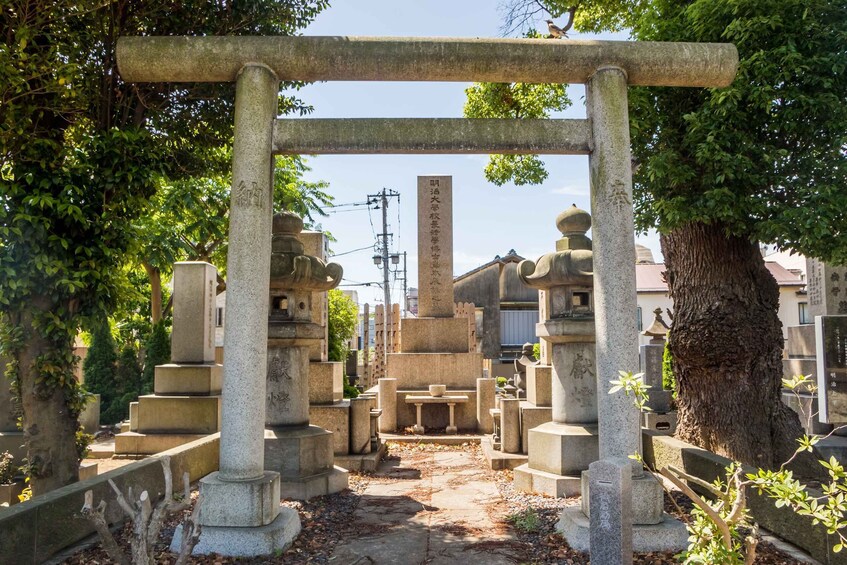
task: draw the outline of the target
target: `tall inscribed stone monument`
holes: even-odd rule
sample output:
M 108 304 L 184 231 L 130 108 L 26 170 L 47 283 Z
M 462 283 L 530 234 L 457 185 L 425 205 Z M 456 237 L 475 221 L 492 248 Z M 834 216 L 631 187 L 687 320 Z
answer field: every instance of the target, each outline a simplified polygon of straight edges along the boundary
M 423 318 L 454 318 L 453 281 L 452 176 L 419 176 L 418 181 L 418 245 L 419 267 L 419 294 L 418 317 Z
M 380 431 L 391 431 L 418 423 L 414 402 L 406 401 L 407 396 L 417 396 L 434 384 L 442 384 L 461 397 L 455 408 L 455 422 L 450 423 L 447 404 L 427 406 L 422 413 L 424 428 L 442 428 L 476 430 L 478 425 L 476 409 L 476 379 L 482 376 L 482 353 L 471 352 L 467 318 L 455 318 L 453 296 L 452 177 L 445 175 L 425 175 L 417 178 L 418 225 L 419 317 L 400 319 L 400 352 L 387 354 L 386 379 L 381 379 L 380 406 L 383 410 L 380 420 Z M 389 380 L 395 388 L 385 388 Z

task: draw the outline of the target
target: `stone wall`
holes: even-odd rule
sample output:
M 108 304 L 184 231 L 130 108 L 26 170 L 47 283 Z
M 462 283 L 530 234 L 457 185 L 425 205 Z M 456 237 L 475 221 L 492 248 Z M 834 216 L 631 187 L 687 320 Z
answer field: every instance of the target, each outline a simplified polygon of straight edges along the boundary
M 809 553 L 813 558 L 826 565 L 847 565 L 847 556 L 843 553 L 833 553 L 832 548 L 838 539 L 834 536 L 828 536 L 824 527 L 820 525 L 812 525 L 811 518 L 798 515 L 788 508 L 776 508 L 774 501 L 751 490 L 748 493 L 748 505 L 754 521 L 764 528 Z M 710 482 L 718 477 L 725 478 L 725 468 L 732 462 L 728 459 L 669 436 L 662 436 L 646 429 L 643 433 L 643 453 L 645 461 L 651 468 L 658 469 L 672 465 L 689 474 Z M 820 496 L 813 489 L 808 489 L 813 496 Z M 696 484 L 691 486 L 697 490 Z
M 164 478 L 159 456 L 169 455 L 176 490 L 181 489 L 183 473 L 187 471 L 192 482 L 218 469 L 219 457 L 219 433 L 167 451 L 157 456 L 133 463 L 90 479 L 60 488 L 31 500 L 0 511 L 0 563 L 40 563 L 50 558 L 58 552 L 79 542 L 94 533 L 91 523 L 80 515 L 86 490 L 93 490 L 96 505 L 101 500 L 107 500 L 106 518 L 112 524 L 123 522 L 124 516 L 107 481 L 111 478 L 124 493 L 130 485 L 136 495 L 147 489 L 154 501 L 158 500 L 164 492 Z

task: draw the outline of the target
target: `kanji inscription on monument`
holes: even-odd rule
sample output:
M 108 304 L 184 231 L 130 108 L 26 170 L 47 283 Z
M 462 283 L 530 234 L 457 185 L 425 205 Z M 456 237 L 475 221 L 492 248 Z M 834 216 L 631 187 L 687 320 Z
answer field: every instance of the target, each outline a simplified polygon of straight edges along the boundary
M 418 316 L 423 317 L 454 317 L 453 283 L 452 214 L 452 176 L 418 176 L 418 245 L 419 267 L 419 307 Z
M 838 424 L 847 423 L 847 316 L 820 316 L 815 319 L 816 330 L 818 387 L 821 398 L 819 416 L 820 422 Z

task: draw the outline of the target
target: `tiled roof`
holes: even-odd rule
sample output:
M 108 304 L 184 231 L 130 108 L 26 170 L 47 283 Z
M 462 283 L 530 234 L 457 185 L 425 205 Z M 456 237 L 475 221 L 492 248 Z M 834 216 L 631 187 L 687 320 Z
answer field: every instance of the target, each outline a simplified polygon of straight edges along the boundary
M 667 285 L 663 279 L 662 274 L 665 269 L 665 264 L 636 264 L 636 284 L 638 292 L 667 292 Z M 778 286 L 794 286 L 801 287 L 805 285 L 804 281 L 797 275 L 789 271 L 778 263 L 765 261 L 765 265 L 776 280 Z

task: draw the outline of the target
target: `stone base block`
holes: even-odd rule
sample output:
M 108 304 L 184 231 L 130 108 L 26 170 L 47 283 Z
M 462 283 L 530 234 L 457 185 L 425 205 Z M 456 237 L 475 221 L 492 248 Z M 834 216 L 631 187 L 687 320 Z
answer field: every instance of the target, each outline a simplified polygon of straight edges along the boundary
M 467 318 L 404 318 L 400 320 L 401 333 L 400 352 L 405 353 L 467 353 L 469 349 L 469 326 Z
M 138 432 L 138 402 L 136 401 L 130 403 L 129 408 L 129 412 L 128 429 L 124 430 L 123 428 L 123 424 L 122 422 L 121 432 L 129 431 Z
M 138 414 L 138 433 L 206 434 L 217 433 L 220 429 L 221 407 L 220 396 L 164 396 L 147 395 L 139 397 Z
M 206 363 L 204 364 L 168 364 L 156 366 L 154 370 L 154 393 L 159 396 L 168 395 L 176 396 L 193 395 L 220 395 L 222 386 L 222 365 L 214 363 Z
M 379 447 L 375 450 L 367 454 L 358 455 L 356 454 L 334 455 L 334 463 L 338 466 L 353 472 L 374 472 L 387 451 L 386 443 L 380 442 Z
M 389 353 L 386 373 L 388 377 L 397 379 L 397 390 L 408 389 L 426 390 L 430 384 L 444 384 L 450 389 L 476 390 L 476 379 L 482 377 L 482 353 Z
M 599 438 L 597 425 L 574 425 L 549 422 L 530 430 L 528 436 L 529 454 L 528 463 L 530 468 L 562 476 L 576 475 L 589 467 L 590 463 L 599 459 Z
M 783 366 L 783 377 L 788 379 L 796 375 L 811 375 L 811 382 L 816 385 L 817 381 L 817 360 L 813 357 L 811 358 L 791 358 L 782 360 Z
M 515 489 L 523 492 L 539 494 L 557 498 L 578 496 L 581 492 L 580 479 L 579 475 L 562 476 L 530 468 L 528 463 L 515 468 L 513 482 Z
M 246 481 L 227 481 L 221 479 L 220 473 L 216 471 L 202 478 L 199 482 L 201 501 L 200 522 L 204 531 L 209 526 L 247 528 L 264 526 L 273 522 L 280 510 L 280 477 L 278 472 L 267 471 L 258 479 Z
M 526 387 L 527 401 L 539 407 L 543 406 L 548 407 L 552 406 L 552 366 L 548 365 L 532 365 L 527 367 L 526 374 L 527 382 Z
M 519 466 L 524 465 L 528 459 L 526 455 L 520 453 L 516 454 L 506 453 L 498 449 L 495 449 L 492 437 L 489 435 L 483 437 L 480 442 L 483 454 L 490 468 L 494 470 L 514 469 Z
M 819 411 L 818 406 L 818 394 L 801 393 L 787 390 L 781 391 L 781 401 L 798 414 L 800 422 L 807 434 L 825 435 L 832 431 L 833 425 L 820 422 L 817 416 Z
M 81 481 L 95 477 L 98 475 L 98 462 L 90 460 L 84 460 L 80 463 L 79 476 L 79 480 Z
M 86 433 L 94 434 L 99 430 L 101 406 L 101 394 L 94 394 L 92 399 L 88 402 L 86 404 L 79 416 L 79 423 L 84 429 Z
M 293 479 L 283 479 L 281 483 L 281 497 L 285 499 L 308 500 L 314 497 L 340 492 L 348 487 L 349 481 L 349 473 L 345 468 L 334 466 L 330 471 L 312 476 Z
M 816 357 L 816 347 L 815 324 L 807 324 L 798 326 L 789 326 L 786 328 L 787 338 L 785 348 L 788 357 Z
M 662 522 L 664 514 L 663 510 L 664 496 L 664 491 L 660 482 L 652 473 L 646 472 L 639 477 L 632 477 L 632 509 L 633 523 L 637 525 L 652 525 Z M 581 492 L 582 496 L 581 503 L 581 512 L 590 518 L 589 471 L 583 471 L 582 475 Z
M 22 431 L 9 431 L 5 432 L 0 432 L 0 453 L 7 451 L 17 460 L 20 460 L 26 457 L 26 449 L 24 435 Z
M 649 398 L 646 405 L 655 412 L 662 413 L 670 412 L 672 408 L 672 398 L 673 392 L 668 390 L 648 390 Z
M 324 404 L 329 405 L 343 400 L 343 392 L 344 368 L 342 363 L 338 362 L 313 362 L 309 362 L 309 404 Z
M 310 423 L 333 433 L 333 453 L 337 455 L 349 453 L 350 424 L 350 400 L 346 399 L 341 402 L 329 405 L 310 405 L 309 410 Z
M 132 428 L 130 421 L 124 421 L 119 424 L 119 432 L 122 433 L 133 431 Z M 130 403 L 133 404 L 138 404 L 136 403 Z
M 688 544 L 688 534 L 685 524 L 665 514 L 659 524 L 647 525 L 638 525 L 633 527 L 633 551 L 638 552 L 653 552 L 680 551 L 686 548 Z M 579 551 L 590 552 L 590 523 L 589 519 L 578 506 L 565 508 L 560 515 L 556 528 L 563 536 L 571 547 Z
M 205 437 L 206 434 L 145 434 L 134 432 L 126 432 L 115 435 L 115 456 L 127 456 L 134 457 L 142 455 L 153 455 Z
M 279 473 L 283 482 L 298 481 L 304 478 L 325 474 L 331 471 L 333 467 L 333 436 L 331 432 L 317 426 L 309 426 L 294 428 L 273 428 L 265 430 L 265 468 Z
M 279 514 L 274 521 L 263 527 L 223 527 L 203 526 L 199 541 L 192 553 L 196 555 L 215 554 L 234 557 L 249 557 L 274 554 L 284 551 L 299 535 L 301 526 L 298 514 L 293 508 L 280 507 Z M 175 531 L 169 550 L 178 554 L 182 538 L 182 524 Z
M 818 442 L 815 447 L 821 455 L 823 460 L 829 460 L 829 458 L 834 456 L 836 460 L 843 464 L 847 464 L 847 437 L 833 435 Z
M 653 412 L 642 412 L 642 427 L 656 432 L 662 435 L 674 435 L 677 425 L 677 411 L 662 414 Z
M 552 420 L 552 408 L 536 406 L 527 401 L 522 401 L 520 408 L 521 450 L 523 454 L 528 454 L 528 435 L 530 430 Z

